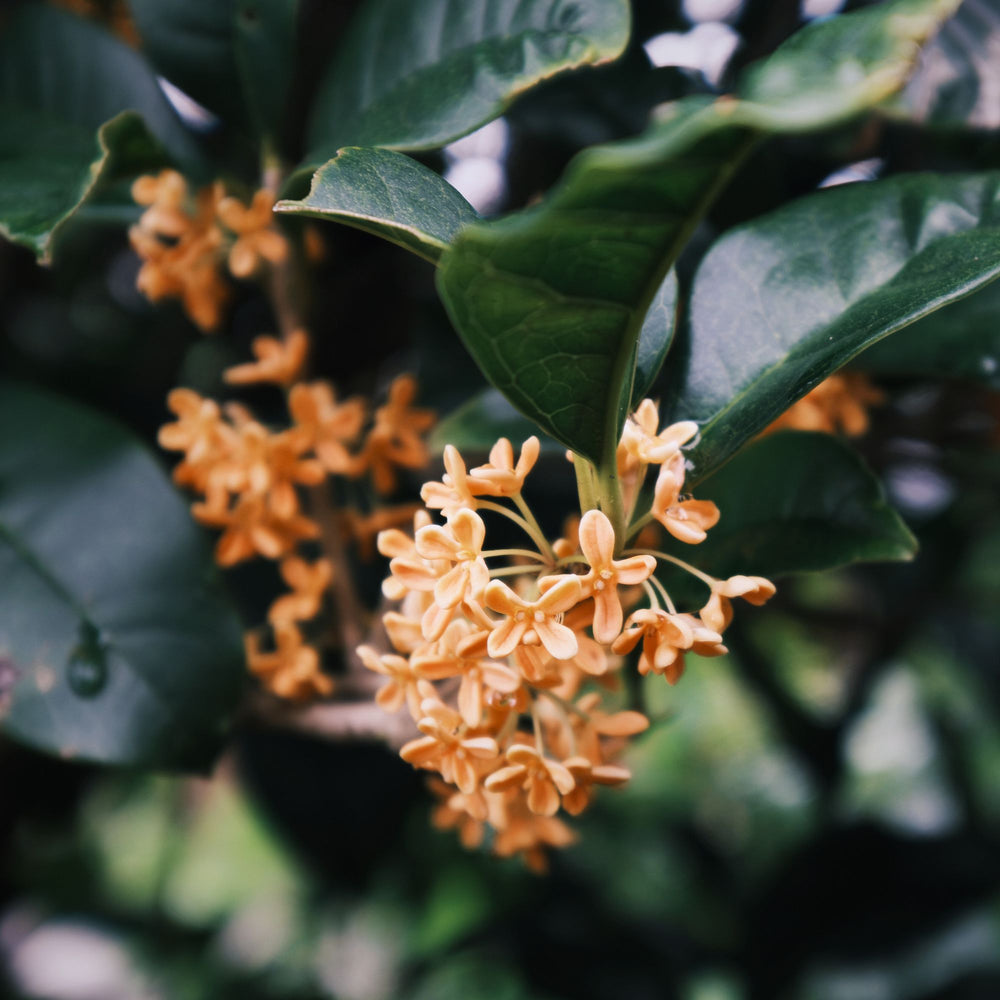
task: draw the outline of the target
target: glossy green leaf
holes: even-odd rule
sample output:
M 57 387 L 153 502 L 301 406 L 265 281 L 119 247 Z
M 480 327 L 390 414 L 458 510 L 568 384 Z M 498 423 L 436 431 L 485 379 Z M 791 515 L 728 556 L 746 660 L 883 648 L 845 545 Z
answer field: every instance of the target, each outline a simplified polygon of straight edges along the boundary
M 130 0 L 144 48 L 157 68 L 183 91 L 227 121 L 240 125 L 249 125 L 259 134 L 279 135 L 285 117 L 294 62 L 299 0 Z
M 376 146 L 415 150 L 439 147 L 496 118 L 519 93 L 565 69 L 612 60 L 623 52 L 629 33 L 629 9 L 626 0 L 521 0 L 517 3 L 498 3 L 493 0 L 367 0 L 333 57 L 310 116 L 308 164 L 323 163 L 345 145 Z
M 539 428 L 532 421 L 520 414 L 498 390 L 492 388 L 481 391 L 443 418 L 434 428 L 429 440 L 430 447 L 437 452 L 441 452 L 446 444 L 451 444 L 464 453 L 486 453 L 500 437 L 506 437 L 517 445 L 530 436 L 539 434 Z
M 95 137 L 91 130 L 48 119 L 31 112 L 9 111 L 0 106 L 0 235 L 31 249 L 43 260 L 48 259 L 52 244 L 61 228 L 103 183 L 162 166 L 167 158 L 162 145 L 151 136 L 140 118 L 132 112 L 123 113 L 99 128 Z
M 695 482 L 712 471 L 802 395 L 869 345 L 1000 277 L 1000 174 L 981 175 L 905 175 L 883 181 L 837 188 L 811 195 L 724 235 L 704 258 L 693 283 L 686 334 L 672 355 L 667 410 L 673 419 L 695 419 L 702 424 L 700 443 L 691 455 Z
M 347 147 L 315 173 L 309 195 L 300 200 L 285 200 L 276 204 L 276 211 L 337 221 L 378 235 L 435 263 L 461 227 L 480 218 L 472 206 L 439 175 L 403 154 L 384 149 Z
M 902 331 L 873 345 L 856 359 L 856 366 L 864 371 L 895 376 L 921 376 L 935 378 L 970 378 L 1000 390 L 1000 282 L 994 282 L 972 295 L 966 297 L 916 322 Z
M 917 551 L 917 542 L 897 513 L 886 502 L 880 483 L 852 448 L 830 434 L 783 431 L 758 440 L 696 489 L 696 498 L 715 501 L 722 515 L 704 542 L 679 554 L 719 577 L 740 573 L 773 577 L 796 572 L 827 570 L 862 561 L 911 559 Z
M 568 447 L 609 468 L 631 397 L 636 344 L 648 306 L 704 211 L 760 133 L 804 130 L 833 124 L 883 100 L 902 85 L 919 52 L 918 44 L 955 7 L 955 0 L 899 0 L 808 27 L 746 76 L 741 99 L 692 97 L 668 106 L 666 118 L 637 139 L 587 149 L 572 161 L 562 181 L 539 206 L 505 218 L 464 228 L 442 260 L 438 285 L 454 325 L 484 373 L 521 410 Z
M 649 392 L 660 370 L 672 343 L 676 327 L 678 299 L 678 284 L 675 271 L 671 270 L 659 288 L 645 316 L 640 330 L 636 353 L 634 380 L 632 388 L 632 410 L 636 407 Z
M 44 4 L 29 4 L 12 16 L 0 36 L 0 234 L 27 246 L 43 257 L 49 253 L 54 234 L 76 208 L 105 182 L 163 166 L 169 156 L 183 163 L 198 162 L 195 146 L 160 89 L 151 70 L 137 53 L 90 23 Z
M 201 768 L 207 765 L 219 748 L 228 715 L 232 712 L 243 676 L 239 621 L 221 593 L 207 545 L 183 501 L 151 454 L 119 426 L 82 406 L 6 381 L 0 384 L 0 577 L 4 582 L 0 619 L 0 661 L 3 667 L 3 730 L 18 740 L 62 756 L 112 763 Z

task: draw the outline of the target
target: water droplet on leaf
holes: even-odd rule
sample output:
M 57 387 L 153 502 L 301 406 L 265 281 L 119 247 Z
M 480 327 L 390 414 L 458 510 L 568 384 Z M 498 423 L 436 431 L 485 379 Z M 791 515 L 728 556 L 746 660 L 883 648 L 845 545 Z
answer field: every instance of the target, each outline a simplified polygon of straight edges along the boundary
M 107 683 L 108 669 L 105 652 L 100 643 L 95 630 L 85 627 L 82 642 L 73 650 L 67 668 L 67 676 L 70 687 L 79 696 L 89 698 L 98 695 Z

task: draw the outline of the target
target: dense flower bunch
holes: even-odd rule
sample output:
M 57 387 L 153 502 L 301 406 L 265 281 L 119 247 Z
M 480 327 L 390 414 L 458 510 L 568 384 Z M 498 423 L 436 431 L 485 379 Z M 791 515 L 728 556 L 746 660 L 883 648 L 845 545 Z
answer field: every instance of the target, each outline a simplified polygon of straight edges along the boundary
M 402 603 L 383 618 L 392 653 L 363 645 L 358 651 L 366 666 L 387 679 L 375 698 L 389 712 L 407 708 L 422 735 L 401 748 L 403 760 L 439 775 L 432 786 L 442 799 L 434 820 L 441 827 L 457 827 L 466 846 L 478 845 L 492 827 L 494 851 L 501 856 L 521 853 L 532 868 L 545 868 L 545 849 L 570 843 L 574 834 L 557 814 L 584 811 L 598 785 L 622 786 L 631 775 L 615 760 L 629 738 L 647 728 L 649 719 L 635 710 L 614 710 L 606 703 L 626 654 L 639 647 L 638 669 L 676 683 L 683 671 L 686 652 L 712 657 L 726 652 L 721 635 L 732 618 L 731 598 L 740 597 L 760 605 L 775 592 L 772 583 L 760 577 L 735 576 L 721 581 L 657 549 L 626 547 L 654 520 L 679 541 L 697 545 L 720 517 L 716 505 L 684 496 L 685 463 L 682 448 L 698 431 L 693 423 L 678 423 L 658 432 L 658 408 L 647 399 L 628 421 L 618 451 L 618 471 L 630 526 L 619 540 L 610 519 L 598 508 L 584 511 L 574 535 L 549 543 L 521 492 L 540 451 L 537 437 L 526 440 L 516 461 L 510 441 L 500 439 L 484 465 L 469 469 L 454 446 L 445 447 L 443 480 L 425 484 L 421 494 L 427 509 L 416 514 L 413 537 L 393 528 L 379 534 L 378 549 L 391 560 L 384 596 Z M 679 611 L 655 572 L 662 561 L 691 572 L 707 587 L 706 603 L 696 612 Z M 484 516 L 501 515 L 517 523 L 533 547 L 488 549 Z M 639 515 L 635 509 L 650 466 L 658 469 L 651 508 Z M 432 523 L 429 511 L 441 512 L 444 524 Z
M 233 387 L 269 383 L 285 391 L 289 421 L 279 430 L 264 426 L 246 407 L 232 401 L 224 406 L 181 387 L 169 394 L 168 406 L 178 419 L 160 429 L 160 445 L 184 454 L 174 471 L 175 481 L 202 496 L 191 508 L 197 521 L 222 531 L 215 550 L 218 564 L 228 567 L 257 556 L 278 561 L 281 577 L 290 590 L 273 601 L 267 616 L 272 642 L 264 649 L 261 629 L 250 630 L 245 639 L 248 668 L 277 696 L 299 700 L 331 693 L 333 681 L 322 671 L 320 649 L 303 634 L 305 628 L 325 633 L 320 619 L 337 570 L 329 552 L 314 556 L 334 544 L 342 564 L 342 535 L 359 534 L 359 547 L 370 546 L 373 532 L 411 518 L 414 506 L 378 508 L 367 514 L 330 507 L 329 477 L 357 480 L 368 475 L 374 494 L 388 494 L 396 489 L 398 468 L 424 468 L 429 456 L 422 436 L 435 420 L 431 412 L 415 408 L 416 382 L 404 375 L 390 385 L 387 401 L 372 413 L 360 397 L 339 401 L 330 382 L 303 380 L 311 344 L 306 329 L 292 329 L 282 337 L 258 336 L 251 345 L 254 360 L 226 369 L 223 379 Z M 183 175 L 167 169 L 156 176 L 142 176 L 132 185 L 133 200 L 147 207 L 129 238 L 143 261 L 136 284 L 152 301 L 178 296 L 191 319 L 205 331 L 217 327 L 230 290 L 222 270 L 238 278 L 259 278 L 267 267 L 280 267 L 289 257 L 290 245 L 273 221 L 273 193 L 261 188 L 247 204 L 226 195 L 221 182 L 193 193 Z
M 332 682 L 321 670 L 318 651 L 302 638 L 301 623 L 317 619 L 332 581 L 333 566 L 326 557 L 307 563 L 299 549 L 321 538 L 320 520 L 304 508 L 300 487 L 322 488 L 330 475 L 356 479 L 370 472 L 375 489 L 395 486 L 395 466 L 422 467 L 427 461 L 426 446 L 420 436 L 433 419 L 431 413 L 411 407 L 417 386 L 411 376 L 399 376 L 390 387 L 388 400 L 369 421 L 366 404 L 359 398 L 338 402 L 329 382 L 295 382 L 287 392 L 290 426 L 275 431 L 258 422 L 246 408 L 233 402 L 223 406 L 186 388 L 175 389 L 167 403 L 178 419 L 160 429 L 160 445 L 185 454 L 174 470 L 174 480 L 203 496 L 191 509 L 199 522 L 223 530 L 216 547 L 217 562 L 226 567 L 257 556 L 280 561 L 280 574 L 291 590 L 272 603 L 268 616 L 276 644 L 273 652 L 261 651 L 259 631 L 248 632 L 246 643 L 248 666 L 278 695 L 296 700 L 330 693 Z M 296 331 L 284 341 L 262 336 L 254 343 L 259 361 L 230 368 L 225 375 L 230 383 L 269 382 L 286 385 L 296 378 L 309 344 L 305 331 Z M 340 531 L 350 519 L 339 519 L 329 530 Z M 320 515 L 331 518 L 334 512 L 324 509 Z
M 825 379 L 806 395 L 800 399 L 767 427 L 764 433 L 785 429 L 826 432 L 831 434 L 841 432 L 847 436 L 856 437 L 865 434 L 869 425 L 868 408 L 885 402 L 885 393 L 862 372 L 840 372 Z
M 132 247 L 143 260 L 136 285 L 153 303 L 169 297 L 179 298 L 188 317 L 204 331 L 216 330 L 231 292 L 223 273 L 226 268 L 234 278 L 253 278 L 265 261 L 273 265 L 283 262 L 289 253 L 287 238 L 277 229 L 272 211 L 275 196 L 265 188 L 255 192 L 249 206 L 227 194 L 219 181 L 192 194 L 184 177 L 174 170 L 165 170 L 156 176 L 148 175 L 137 178 L 132 187 L 133 200 L 147 208 L 129 234 Z

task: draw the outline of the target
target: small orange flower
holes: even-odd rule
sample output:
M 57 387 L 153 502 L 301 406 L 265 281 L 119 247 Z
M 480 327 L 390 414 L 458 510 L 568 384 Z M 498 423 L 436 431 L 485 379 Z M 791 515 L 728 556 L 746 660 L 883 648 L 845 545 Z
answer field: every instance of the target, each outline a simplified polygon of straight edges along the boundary
M 442 458 L 445 469 L 441 482 L 426 482 L 421 489 L 421 498 L 429 509 L 440 509 L 447 515 L 461 509 L 475 510 L 477 506 L 475 496 L 474 483 L 470 482 L 464 461 L 456 448 L 448 443 L 444 449 Z
M 261 652 L 256 634 L 252 632 L 245 636 L 246 659 L 250 671 L 262 679 L 269 689 L 279 696 L 293 700 L 302 700 L 319 695 L 329 694 L 333 688 L 333 681 L 320 670 L 318 651 L 303 643 L 299 629 L 293 623 L 282 623 L 275 626 L 274 632 L 276 649 L 272 652 Z
M 562 798 L 563 808 L 571 815 L 579 815 L 588 806 L 593 793 L 593 785 L 600 785 L 621 787 L 630 780 L 631 774 L 627 769 L 616 765 L 594 764 L 585 757 L 575 756 L 563 761 L 566 767 L 572 775 L 575 787 Z
M 434 698 L 424 698 L 421 707 L 424 717 L 419 720 L 418 727 L 425 735 L 406 744 L 399 753 L 402 758 L 416 767 L 438 770 L 446 781 L 454 783 L 463 794 L 470 795 L 478 788 L 480 775 L 476 765 L 477 761 L 492 760 L 498 756 L 499 749 L 495 740 L 486 736 L 471 737 L 463 736 L 464 726 L 460 714 Z
M 727 651 L 721 636 L 691 614 L 672 614 L 661 610 L 641 609 L 630 615 L 623 634 L 611 645 L 614 652 L 621 654 L 630 652 L 642 638 L 643 648 L 638 667 L 640 674 L 652 673 L 665 676 L 669 684 L 676 684 L 684 670 L 683 650 L 691 650 L 699 655 L 708 656 L 722 655 Z
M 736 575 L 725 580 L 717 581 L 712 585 L 712 592 L 708 602 L 700 613 L 703 620 L 712 628 L 721 633 L 727 628 L 732 619 L 733 613 L 730 599 L 740 597 L 756 606 L 761 606 L 776 593 L 775 585 L 765 578 Z
M 351 475 L 356 473 L 358 464 L 346 446 L 354 443 L 361 431 L 365 417 L 365 404 L 359 397 L 337 404 L 331 385 L 323 381 L 311 384 L 298 383 L 290 390 L 288 406 L 297 426 L 305 432 L 318 458 L 328 471 L 336 474 Z
M 475 629 L 470 623 L 459 620 L 450 623 L 440 641 L 428 650 L 415 653 L 412 658 L 414 668 L 427 669 L 444 676 L 458 676 L 462 678 L 457 700 L 459 712 L 468 726 L 478 726 L 481 722 L 484 705 L 493 690 L 507 696 L 520 688 L 520 678 L 508 667 L 487 658 L 487 645 L 488 631 Z
M 482 548 L 485 538 L 485 526 L 482 520 L 474 511 L 462 509 L 455 512 L 449 519 L 447 526 L 429 525 L 417 531 L 415 542 L 416 551 L 425 560 L 444 560 L 455 565 L 437 580 L 434 587 L 435 602 L 442 608 L 452 608 L 465 599 L 480 601 L 490 579 L 488 567 L 482 556 Z
M 534 747 L 524 744 L 515 744 L 506 751 L 506 758 L 510 763 L 494 772 L 486 778 L 484 786 L 487 791 L 496 792 L 522 786 L 527 792 L 527 805 L 532 812 L 544 816 L 553 816 L 559 809 L 561 795 L 565 795 L 572 791 L 575 783 L 572 774 L 563 764 L 543 757 Z
M 268 336 L 255 337 L 251 349 L 258 360 L 226 368 L 223 378 L 228 384 L 241 385 L 263 382 L 272 382 L 286 387 L 297 379 L 305 363 L 309 348 L 309 336 L 304 330 L 298 329 L 293 331 L 283 340 Z
M 619 471 L 624 472 L 634 464 L 661 464 L 669 460 L 690 440 L 697 434 L 698 425 L 690 420 L 670 425 L 661 432 L 657 432 L 659 421 L 658 408 L 651 399 L 644 399 L 634 414 L 626 422 L 618 453 Z
M 620 584 L 633 585 L 646 580 L 656 570 L 656 559 L 648 555 L 640 555 L 614 561 L 615 537 L 613 527 L 606 515 L 597 510 L 590 510 L 583 515 L 579 528 L 580 544 L 591 570 L 582 582 L 584 587 L 593 594 L 595 605 L 593 628 L 594 637 L 599 643 L 610 644 L 622 629 L 623 612 L 617 588 Z
M 707 531 L 718 522 L 720 514 L 717 506 L 710 501 L 680 500 L 680 493 L 684 480 L 684 457 L 679 451 L 661 469 L 657 479 L 651 513 L 678 540 L 691 544 L 701 543 L 707 536 Z
M 550 655 L 563 661 L 576 655 L 578 647 L 575 633 L 560 622 L 561 615 L 580 601 L 582 594 L 580 579 L 572 575 L 563 575 L 536 602 L 526 602 L 499 580 L 493 580 L 486 589 L 485 602 L 487 607 L 504 615 L 505 619 L 496 625 L 489 636 L 488 650 L 491 657 L 501 657 L 509 654 L 522 644 L 530 645 L 539 640 Z
M 216 561 L 223 566 L 230 566 L 256 555 L 277 559 L 290 552 L 300 540 L 319 537 L 319 527 L 315 522 L 301 515 L 279 516 L 270 508 L 264 497 L 247 496 L 242 498 L 230 509 L 198 503 L 192 505 L 192 514 L 200 523 L 225 529 L 216 546 Z
M 238 235 L 228 255 L 229 270 L 236 278 L 249 278 L 256 272 L 264 258 L 272 264 L 281 264 L 288 256 L 288 242 L 276 228 L 273 215 L 274 195 L 266 189 L 260 189 L 254 193 L 250 206 L 246 206 L 234 196 L 221 199 L 217 207 L 218 218 L 229 230 Z
M 765 429 L 762 434 L 787 429 L 836 433 L 840 431 L 849 436 L 860 436 L 866 432 L 869 424 L 868 408 L 885 402 L 885 393 L 871 382 L 867 375 L 859 372 L 841 372 L 830 376 L 796 402 Z
M 311 565 L 299 557 L 291 556 L 283 560 L 280 567 L 281 574 L 287 585 L 292 588 L 292 592 L 278 598 L 269 609 L 268 618 L 273 624 L 309 620 L 319 612 L 323 596 L 330 584 L 333 573 L 332 564 L 326 559 L 320 559 Z
M 521 492 L 526 477 L 537 461 L 540 449 L 540 443 L 537 437 L 531 436 L 522 445 L 521 452 L 515 466 L 512 443 L 506 438 L 501 438 L 490 451 L 488 464 L 472 469 L 469 474 L 470 483 L 475 493 L 490 496 L 512 496 Z
M 387 403 L 375 411 L 375 422 L 366 441 L 363 455 L 371 469 L 375 489 L 382 494 L 391 493 L 396 487 L 396 467 L 419 469 L 424 467 L 428 460 L 427 446 L 420 436 L 432 426 L 435 418 L 432 411 L 411 407 L 417 391 L 417 383 L 411 375 L 400 375 L 390 385 Z
M 421 702 L 422 696 L 418 685 L 421 680 L 427 681 L 437 680 L 452 676 L 459 671 L 453 663 L 444 661 L 438 662 L 416 662 L 395 654 L 379 654 L 369 646 L 363 645 L 356 650 L 366 668 L 390 679 L 376 694 L 376 702 L 388 712 L 397 712 L 405 700 L 412 716 L 416 719 L 422 718 Z

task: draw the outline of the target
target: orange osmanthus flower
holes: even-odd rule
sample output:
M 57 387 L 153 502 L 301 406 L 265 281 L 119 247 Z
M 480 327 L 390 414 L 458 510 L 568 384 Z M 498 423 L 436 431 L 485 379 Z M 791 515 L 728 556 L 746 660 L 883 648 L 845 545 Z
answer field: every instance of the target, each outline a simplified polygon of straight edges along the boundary
M 648 555 L 640 555 L 618 560 L 614 560 L 615 536 L 611 523 L 605 514 L 597 510 L 590 510 L 583 515 L 579 527 L 580 546 L 592 570 L 583 580 L 583 586 L 592 593 L 595 604 L 592 634 L 597 642 L 607 644 L 612 642 L 622 629 L 623 611 L 617 589 L 620 584 L 629 585 L 637 584 L 651 576 L 656 567 L 656 559 Z
M 433 425 L 435 416 L 432 411 L 412 407 L 417 391 L 416 380 L 411 376 L 403 375 L 396 378 L 390 386 L 387 403 L 375 410 L 375 422 L 366 439 L 363 455 L 370 469 L 376 491 L 382 494 L 391 493 L 396 487 L 396 467 L 415 469 L 423 468 L 428 462 L 427 447 L 421 436 Z
M 250 206 L 246 206 L 236 197 L 227 197 L 220 200 L 217 206 L 217 216 L 224 226 L 238 236 L 229 250 L 228 259 L 229 269 L 233 276 L 239 278 L 250 278 L 260 266 L 263 259 L 273 264 L 280 264 L 287 258 L 289 250 L 287 239 L 277 230 L 273 213 L 274 195 L 268 189 L 260 189 L 254 193 Z
M 350 476 L 356 474 L 359 463 L 347 448 L 357 440 L 365 421 L 365 405 L 361 399 L 355 398 L 337 404 L 332 387 L 325 381 L 310 384 L 300 383 L 292 387 L 288 399 L 289 410 L 296 424 L 305 434 L 317 457 L 329 472 Z
M 487 777 L 484 784 L 487 791 L 501 791 L 522 786 L 527 792 L 527 805 L 532 812 L 544 816 L 553 816 L 559 809 L 561 796 L 571 792 L 575 784 L 573 776 L 564 764 L 543 757 L 536 748 L 525 744 L 515 744 L 508 749 L 506 755 L 508 766 L 502 767 Z
M 417 552 L 423 559 L 433 561 L 442 560 L 454 564 L 434 585 L 435 602 L 442 608 L 452 608 L 465 599 L 481 600 L 490 578 L 486 563 L 482 556 L 482 549 L 485 538 L 485 525 L 474 511 L 464 509 L 456 511 L 449 519 L 447 526 L 429 525 L 417 531 L 415 542 Z
M 565 574 L 534 602 L 525 601 L 501 581 L 493 580 L 486 589 L 485 602 L 487 607 L 504 615 L 504 619 L 493 628 L 488 641 L 488 652 L 493 657 L 501 657 L 510 654 L 520 644 L 531 644 L 537 639 L 552 657 L 562 660 L 569 659 L 577 654 L 578 645 L 575 633 L 558 620 L 561 615 L 580 601 L 583 593 L 579 577 Z
M 257 633 L 251 632 L 245 636 L 246 658 L 249 669 L 256 675 L 275 693 L 282 697 L 294 700 L 301 700 L 330 693 L 333 689 L 333 681 L 320 669 L 318 652 L 302 642 L 301 631 L 291 622 L 277 624 L 274 629 L 275 647 L 274 652 L 261 652 Z
M 271 382 L 284 386 L 290 385 L 297 380 L 305 364 L 310 342 L 306 331 L 299 329 L 293 331 L 283 340 L 268 336 L 257 336 L 252 343 L 252 351 L 258 360 L 231 367 L 224 372 L 224 379 L 228 384 L 241 385 L 263 382 Z
M 311 564 L 296 556 L 290 556 L 281 561 L 280 572 L 285 582 L 293 591 L 278 598 L 271 606 L 268 612 L 268 618 L 273 624 L 309 620 L 318 614 L 323 596 L 330 584 L 333 574 L 333 568 L 329 560 L 322 558 Z
M 700 612 L 702 619 L 712 628 L 719 632 L 724 631 L 734 617 L 730 598 L 742 598 L 752 605 L 760 606 L 767 602 L 776 592 L 774 584 L 765 578 L 737 575 L 724 580 L 718 580 L 713 583 L 709 600 Z
M 684 456 L 679 452 L 661 467 L 656 483 L 653 503 L 651 509 L 653 516 L 678 540 L 691 544 L 701 543 L 707 536 L 707 531 L 718 522 L 720 514 L 717 506 L 710 501 L 688 499 L 682 500 L 680 495 L 684 480 Z

